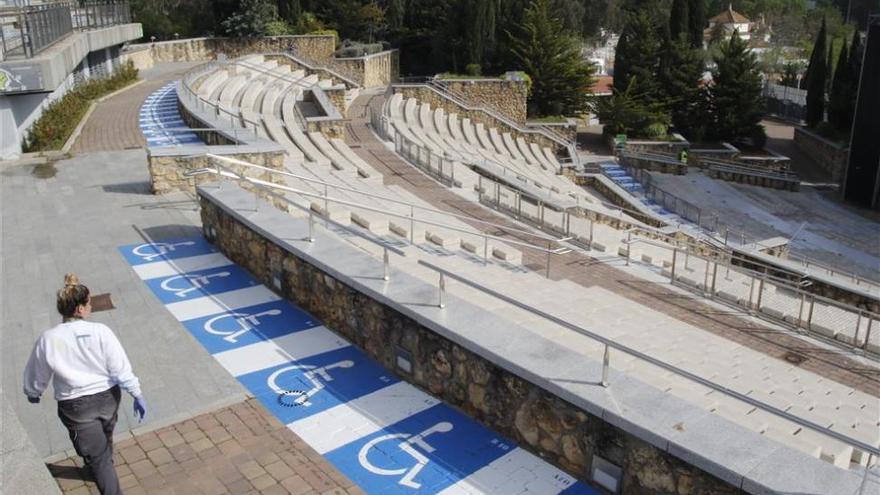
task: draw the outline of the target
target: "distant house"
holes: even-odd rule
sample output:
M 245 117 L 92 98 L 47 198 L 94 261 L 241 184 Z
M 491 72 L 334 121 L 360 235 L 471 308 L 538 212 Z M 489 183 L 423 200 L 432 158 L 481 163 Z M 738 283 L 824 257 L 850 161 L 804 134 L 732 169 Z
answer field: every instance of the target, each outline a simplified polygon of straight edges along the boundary
M 721 13 L 709 19 L 709 25 L 704 31 L 704 45 L 707 46 L 711 41 L 718 40 L 728 40 L 736 30 L 739 37 L 746 41 L 750 40 L 752 28 L 754 23 L 742 14 L 737 12 L 732 9 L 732 5 L 729 4 L 728 9 Z

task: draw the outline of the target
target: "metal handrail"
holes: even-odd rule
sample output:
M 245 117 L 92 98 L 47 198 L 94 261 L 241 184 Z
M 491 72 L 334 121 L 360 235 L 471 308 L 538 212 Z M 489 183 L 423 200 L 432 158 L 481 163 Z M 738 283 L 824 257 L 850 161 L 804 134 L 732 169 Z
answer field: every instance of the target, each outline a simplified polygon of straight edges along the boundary
M 857 273 L 854 271 L 849 271 L 833 267 L 809 257 L 794 253 L 793 254 L 789 248 L 784 259 L 790 259 L 801 264 L 806 268 L 813 266 L 826 271 L 832 276 L 836 274 L 842 275 L 852 279 L 857 286 L 862 282 L 872 285 L 876 287 L 880 287 L 880 280 L 871 278 Z M 740 237 L 742 248 L 752 244 L 756 247 L 767 247 L 747 233 L 733 229 L 725 228 L 725 233 L 724 242 L 726 246 L 731 233 L 734 234 L 734 238 Z
M 487 243 L 489 239 L 532 249 L 547 254 L 563 254 L 567 252 L 567 248 L 550 249 L 511 239 L 496 236 L 477 231 L 472 231 L 456 226 L 430 220 L 420 219 L 404 215 L 346 200 L 309 192 L 295 188 L 245 176 L 218 164 L 216 171 L 210 167 L 205 167 L 188 171 L 184 175 L 193 176 L 211 172 L 216 175 L 244 180 L 256 185 L 260 185 L 290 192 L 306 197 L 321 199 L 330 202 L 377 213 L 396 218 L 442 228 L 453 231 L 483 238 Z M 296 205 L 305 211 L 305 207 Z M 558 241 L 563 242 L 565 238 Z
M 560 242 L 564 239 L 558 239 L 547 235 L 514 228 L 464 215 L 444 211 L 419 205 L 383 195 L 365 192 L 357 189 L 330 183 L 319 179 L 311 178 L 280 170 L 270 168 L 233 158 L 207 153 L 204 156 L 241 165 L 275 174 L 295 178 L 310 183 L 316 183 L 321 185 L 348 192 L 352 192 L 384 201 L 395 203 L 415 209 L 475 222 L 499 229 L 532 236 L 549 241 Z
M 446 276 L 482 292 L 563 327 L 599 342 L 605 346 L 606 357 L 603 364 L 603 378 L 607 376 L 607 369 L 609 362 L 608 349 L 614 349 L 625 353 L 695 382 L 699 384 L 771 413 L 779 417 L 833 438 L 870 454 L 880 456 L 880 448 L 874 446 L 794 415 L 719 384 L 665 362 L 608 338 L 592 332 L 566 320 L 531 306 L 446 269 L 424 260 L 419 260 L 418 263 Z M 603 380 L 603 386 L 608 386 L 607 382 Z

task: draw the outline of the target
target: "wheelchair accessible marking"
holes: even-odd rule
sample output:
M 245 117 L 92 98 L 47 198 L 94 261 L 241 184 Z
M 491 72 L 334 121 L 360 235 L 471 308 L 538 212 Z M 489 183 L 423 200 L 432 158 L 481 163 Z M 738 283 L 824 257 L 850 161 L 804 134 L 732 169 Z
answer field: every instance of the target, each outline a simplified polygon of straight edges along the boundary
M 274 415 L 369 494 L 405 494 L 428 493 L 459 494 L 498 493 L 551 494 L 595 494 L 599 493 L 460 413 L 398 378 L 305 312 L 268 290 L 199 237 L 121 247 L 119 251 L 149 288 L 197 341 Z

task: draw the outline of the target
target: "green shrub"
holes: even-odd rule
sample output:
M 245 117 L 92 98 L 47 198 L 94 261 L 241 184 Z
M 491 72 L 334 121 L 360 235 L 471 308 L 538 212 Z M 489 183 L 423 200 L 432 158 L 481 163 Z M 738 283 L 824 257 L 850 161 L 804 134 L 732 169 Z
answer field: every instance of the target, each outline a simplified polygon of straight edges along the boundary
M 25 152 L 56 150 L 63 146 L 87 111 L 92 101 L 126 86 L 137 80 L 138 71 L 130 60 L 115 72 L 111 77 L 100 79 L 91 79 L 75 87 L 62 97 L 49 104 L 39 119 L 32 125 L 23 143 L 23 148 Z
M 465 68 L 465 73 L 471 76 L 481 76 L 481 65 L 477 63 L 473 63 L 471 64 L 467 64 Z

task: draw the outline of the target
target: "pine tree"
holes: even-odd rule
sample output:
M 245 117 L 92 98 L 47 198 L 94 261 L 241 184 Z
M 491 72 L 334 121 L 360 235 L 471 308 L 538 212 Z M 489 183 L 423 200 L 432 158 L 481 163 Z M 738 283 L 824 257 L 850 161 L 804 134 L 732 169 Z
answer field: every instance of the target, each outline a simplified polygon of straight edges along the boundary
M 703 31 L 707 23 L 707 5 L 706 0 L 688 0 L 688 37 L 691 47 L 696 48 L 702 48 L 703 44 Z
M 713 58 L 717 68 L 713 72 L 713 83 L 709 89 L 710 106 L 712 113 L 708 134 L 716 139 L 733 140 L 751 138 L 756 145 L 762 145 L 766 138 L 763 127 L 760 123 L 763 112 L 761 101 L 762 83 L 755 55 L 749 51 L 747 43 L 739 38 L 739 34 L 735 31 L 728 42 L 723 44 L 719 54 Z
M 669 27 L 670 37 L 673 42 L 678 41 L 680 36 L 684 36 L 687 40 L 689 27 L 688 10 L 688 0 L 673 0 L 669 20 Z
M 518 27 L 516 35 L 511 35 L 511 54 L 518 67 L 529 75 L 532 81 L 532 86 L 529 107 L 530 115 L 575 115 L 583 112 L 589 107 L 588 94 L 593 82 L 594 66 L 583 59 L 578 42 L 562 30 L 562 21 L 554 16 L 551 0 L 533 0 L 524 13 L 523 23 Z
M 849 101 L 849 93 L 853 90 L 850 78 L 849 79 L 850 72 L 848 64 L 848 50 L 845 40 L 838 59 L 829 96 L 828 111 L 828 119 L 835 129 L 845 132 L 849 130 L 845 115 Z
M 806 103 L 806 122 L 808 127 L 814 127 L 822 121 L 824 114 L 824 101 L 826 70 L 826 26 L 824 18 L 822 25 L 816 39 L 805 79 L 807 92 Z
M 612 136 L 619 134 L 626 134 L 631 137 L 640 138 L 659 138 L 665 136 L 669 123 L 668 116 L 663 105 L 657 102 L 650 102 L 646 95 L 637 93 L 639 84 L 637 76 L 629 80 L 627 87 L 623 90 L 613 89 L 612 96 L 599 99 L 593 107 L 603 127 L 603 135 Z

